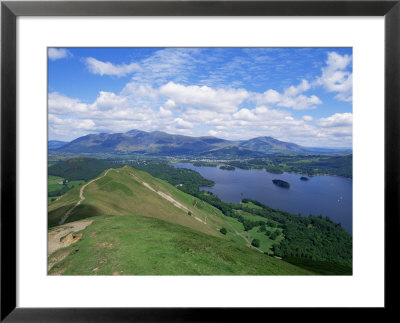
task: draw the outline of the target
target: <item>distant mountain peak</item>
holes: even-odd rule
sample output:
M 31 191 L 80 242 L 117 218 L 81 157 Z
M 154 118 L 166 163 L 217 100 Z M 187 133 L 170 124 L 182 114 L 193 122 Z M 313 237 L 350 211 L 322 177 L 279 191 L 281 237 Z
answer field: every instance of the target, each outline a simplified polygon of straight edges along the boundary
M 90 153 L 95 154 L 99 153 L 124 154 L 144 154 L 162 156 L 205 156 L 212 157 L 213 153 L 217 154 L 219 158 L 228 157 L 238 156 L 242 158 L 262 157 L 270 154 L 281 153 L 317 153 L 321 149 L 303 147 L 293 143 L 278 140 L 269 136 L 262 136 L 247 140 L 235 141 L 222 139 L 212 136 L 195 137 L 176 134 L 169 134 L 159 130 L 148 132 L 136 129 L 133 129 L 124 133 L 110 133 L 90 134 L 76 139 L 61 146 L 52 147 L 49 143 L 49 150 L 61 153 L 74 153 L 79 154 Z M 329 152 L 334 153 L 334 149 Z
M 146 132 L 141 130 L 135 129 L 131 129 L 133 130 L 130 130 L 126 132 L 128 134 L 133 133 Z

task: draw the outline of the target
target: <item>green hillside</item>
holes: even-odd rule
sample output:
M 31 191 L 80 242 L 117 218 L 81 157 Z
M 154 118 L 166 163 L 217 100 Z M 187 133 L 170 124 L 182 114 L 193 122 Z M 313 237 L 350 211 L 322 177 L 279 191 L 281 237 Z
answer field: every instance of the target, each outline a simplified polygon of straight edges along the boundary
M 98 215 L 133 215 L 153 217 L 165 220 L 173 223 L 180 224 L 204 233 L 214 235 L 220 235 L 219 231 L 223 221 L 211 211 L 215 209 L 210 206 L 199 205 L 200 200 L 179 190 L 173 186 L 144 172 L 126 166 L 122 168 L 105 171 L 94 181 L 85 187 L 83 194 L 85 198 L 83 202 L 74 209 L 66 220 L 66 223 Z M 49 205 L 49 227 L 57 225 L 65 213 L 65 209 L 72 208 L 79 200 L 79 192 L 82 186 L 75 188 L 68 192 L 58 200 Z M 167 199 L 175 200 L 176 205 Z M 176 206 L 178 202 L 182 207 Z
M 155 275 L 164 274 L 181 275 L 202 274 L 206 275 L 267 274 L 308 274 L 312 272 L 267 255 L 249 246 L 249 242 L 240 235 L 238 228 L 241 224 L 234 219 L 224 216 L 221 211 L 203 201 L 185 193 L 173 186 L 144 172 L 127 166 L 122 168 L 105 170 L 96 178 L 78 187 L 73 188 L 56 201 L 49 204 L 48 211 L 49 234 L 68 228 L 68 223 L 89 219 L 94 221 L 82 231 L 79 242 L 74 240 L 78 233 L 67 232 L 61 239 L 74 241 L 75 243 L 60 249 L 49 255 L 49 263 L 56 263 L 49 271 L 53 274 L 112 274 L 116 272 L 123 274 L 144 274 Z M 221 227 L 227 229 L 226 236 L 220 232 Z
M 61 274 L 66 275 L 304 275 L 313 273 L 283 261 L 222 238 L 210 236 L 176 224 L 153 218 L 137 216 L 102 216 L 92 218 L 94 222 L 82 231 L 83 237 L 77 242 L 63 249 L 56 251 L 49 259 L 56 258 L 67 252 L 69 255 L 53 266 L 48 274 L 57 275 Z

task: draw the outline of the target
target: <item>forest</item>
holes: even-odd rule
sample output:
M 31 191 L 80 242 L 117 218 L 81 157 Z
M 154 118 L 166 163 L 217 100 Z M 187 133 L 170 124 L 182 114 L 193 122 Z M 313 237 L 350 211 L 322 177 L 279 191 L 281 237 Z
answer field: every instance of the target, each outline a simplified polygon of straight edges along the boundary
M 61 177 L 66 179 L 70 181 L 77 180 L 84 180 L 86 181 L 97 176 L 106 169 L 115 167 L 115 162 L 99 160 L 99 159 L 83 157 L 79 157 L 77 158 L 73 158 L 65 161 L 61 161 L 52 165 L 48 169 L 48 174 Z
M 352 264 L 352 236 L 338 224 L 333 222 L 327 217 L 311 215 L 305 216 L 297 215 L 287 212 L 271 208 L 264 204 L 248 198 L 243 199 L 241 204 L 226 203 L 220 200 L 218 196 L 212 194 L 211 192 L 199 191 L 196 196 L 221 210 L 227 216 L 235 218 L 242 223 L 246 231 L 250 230 L 254 227 L 258 226 L 268 234 L 268 227 L 278 227 L 283 229 L 284 239 L 273 245 L 273 254 L 284 259 L 288 257 L 320 261 L 339 264 L 350 268 Z M 235 210 L 242 210 L 255 215 L 265 218 L 265 221 L 255 221 L 247 220 L 240 216 Z M 247 206 L 249 202 L 259 207 L 257 208 Z

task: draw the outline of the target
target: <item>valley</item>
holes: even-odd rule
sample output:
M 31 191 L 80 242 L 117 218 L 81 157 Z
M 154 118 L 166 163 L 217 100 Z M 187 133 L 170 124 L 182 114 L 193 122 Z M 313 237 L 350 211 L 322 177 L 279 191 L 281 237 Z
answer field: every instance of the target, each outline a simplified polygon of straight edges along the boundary
M 144 249 L 123 251 L 129 253 L 142 253 L 145 249 L 152 260 L 160 252 L 175 253 L 171 259 L 163 258 L 166 262 L 174 261 L 165 265 L 170 268 L 163 274 L 195 274 L 197 269 L 199 274 L 249 274 L 253 272 L 268 273 L 268 267 L 260 266 L 270 264 L 272 270 L 269 274 L 283 273 L 294 273 L 297 267 L 280 264 L 274 259 L 263 255 L 253 264 L 260 268 L 245 268 L 257 258 L 244 243 L 239 243 L 229 237 L 237 234 L 228 224 L 219 210 L 180 191 L 174 187 L 143 172 L 137 171 L 130 167 L 126 166 L 121 168 L 107 170 L 100 176 L 86 184 L 84 192 L 84 199 L 79 199 L 73 210 L 67 211 L 70 216 L 66 217 L 56 211 L 71 203 L 70 196 L 63 197 L 49 205 L 49 218 L 60 217 L 66 221 L 64 225 L 78 223 L 84 219 L 94 222 L 82 231 L 83 237 L 72 245 L 65 247 L 72 250 L 70 254 L 51 268 L 51 272 L 59 273 L 65 265 L 65 274 L 94 274 L 87 268 L 81 272 L 68 262 L 77 258 L 78 263 L 81 255 L 85 255 L 85 263 L 92 263 L 92 253 L 81 249 L 95 237 L 99 235 L 98 249 L 103 249 L 97 268 L 109 257 L 108 253 L 117 248 L 128 248 L 129 242 L 126 246 L 116 243 L 124 237 L 132 235 L 132 239 Z M 184 271 L 176 262 L 181 248 L 185 249 L 191 246 L 186 252 L 193 253 L 194 258 L 192 264 L 188 263 L 188 273 Z M 210 250 L 219 251 L 206 262 L 218 262 L 209 269 L 207 264 L 196 269 L 197 264 L 196 257 L 205 258 Z M 121 261 L 113 270 L 127 274 L 144 274 L 140 270 L 136 273 L 132 268 L 124 267 L 124 255 Z M 63 227 L 56 224 L 50 228 L 49 235 Z M 219 232 L 222 226 L 228 227 L 229 234 L 225 236 Z M 146 262 L 150 259 L 143 254 L 135 261 Z M 234 264 L 239 260 L 244 265 L 234 268 Z M 67 195 L 79 197 L 72 189 Z M 99 270 L 95 270 L 96 274 L 111 274 Z M 181 247 L 177 249 L 170 249 L 176 243 Z M 306 274 L 311 272 L 299 269 L 299 273 Z M 111 231 L 105 230 L 103 226 L 111 226 Z M 149 229 L 139 233 L 141 227 Z M 145 274 L 158 274 L 151 270 Z M 58 258 L 56 253 L 49 258 Z M 169 247 L 168 242 L 171 238 L 173 241 Z M 230 250 L 224 256 L 225 248 Z M 217 272 L 220 265 L 223 271 Z M 66 236 L 71 233 L 67 229 Z M 164 270 L 162 266 L 156 270 Z M 130 258 L 125 261 L 134 261 Z M 98 255 L 94 252 L 94 258 Z M 188 255 L 183 254 L 184 259 Z M 153 266 L 160 262 L 156 261 Z
M 316 252 L 312 246 L 317 241 L 311 236 L 300 236 L 296 238 L 288 230 L 286 218 L 292 223 L 298 216 L 270 208 L 252 201 L 244 199 L 241 204 L 223 203 L 218 197 L 199 190 L 202 185 L 213 185 L 213 182 L 205 179 L 198 173 L 189 169 L 177 169 L 162 161 L 141 161 L 142 167 L 161 178 L 154 177 L 146 172 L 121 163 L 80 157 L 78 158 L 59 162 L 49 167 L 49 172 L 57 164 L 56 170 L 71 178 L 79 174 L 84 174 L 88 168 L 104 169 L 99 175 L 73 188 L 56 200 L 49 203 L 48 210 L 49 233 L 69 223 L 85 220 L 94 221 L 91 225 L 76 234 L 83 234 L 74 244 L 54 252 L 48 259 L 59 259 L 58 253 L 69 254 L 51 266 L 50 274 L 81 274 L 72 259 L 80 254 L 90 257 L 90 253 L 82 252 L 80 245 L 85 245 L 85 240 L 93 240 L 90 235 L 91 227 L 103 227 L 104 223 L 136 223 L 147 221 L 145 227 L 153 220 L 152 228 L 142 242 L 144 247 L 148 244 L 157 245 L 157 249 L 167 247 L 164 242 L 159 241 L 155 234 L 166 235 L 163 229 L 166 221 L 176 231 L 185 230 L 185 238 L 191 232 L 201 244 L 210 243 L 205 249 L 214 249 L 213 243 L 235 250 L 241 250 L 237 255 L 234 251 L 228 253 L 233 262 L 228 265 L 225 260 L 218 264 L 216 258 L 212 261 L 216 267 L 212 269 L 204 267 L 199 273 L 220 274 L 257 274 L 238 267 L 236 272 L 232 263 L 238 263 L 240 252 L 256 252 L 248 259 L 252 259 L 258 255 L 267 267 L 258 270 L 259 274 L 278 274 L 276 270 L 282 274 L 288 274 L 293 270 L 298 274 L 351 274 L 351 254 L 343 253 L 339 258 L 323 250 Z M 343 235 L 343 229 L 331 224 L 324 219 L 305 218 L 295 224 L 295 232 L 302 226 L 312 228 L 317 223 L 330 226 L 332 231 L 340 233 L 328 243 L 351 243 L 351 236 Z M 116 272 L 127 274 L 132 273 L 122 264 L 115 270 L 102 271 L 100 262 L 89 272 L 87 267 L 83 274 L 112 274 Z M 128 233 L 116 224 L 114 231 L 104 232 L 107 236 L 115 234 L 113 241 L 120 241 L 118 237 L 137 233 Z M 174 274 L 190 274 L 194 268 L 197 255 L 201 258 L 205 256 L 199 249 L 192 249 L 197 251 L 192 264 L 188 264 L 188 272 L 184 273 L 180 269 Z M 110 243 L 118 248 L 123 248 L 120 244 L 104 241 L 106 247 Z M 148 269 L 147 274 L 159 274 L 157 264 L 156 271 Z M 304 263 L 297 261 L 298 257 L 307 259 L 306 270 Z M 285 257 L 291 257 L 292 266 L 288 267 Z M 289 245 L 285 244 L 289 233 L 292 237 Z M 296 245 L 296 239 L 303 241 L 301 245 Z M 109 254 L 113 249 L 102 248 Z M 167 263 L 176 260 L 164 258 Z M 313 269 L 316 262 L 321 263 Z M 115 167 L 109 169 L 110 163 Z M 173 274 L 170 269 L 165 272 Z M 218 240 L 208 240 L 212 237 Z M 154 252 L 147 249 L 150 254 Z M 322 242 L 321 247 L 327 242 Z

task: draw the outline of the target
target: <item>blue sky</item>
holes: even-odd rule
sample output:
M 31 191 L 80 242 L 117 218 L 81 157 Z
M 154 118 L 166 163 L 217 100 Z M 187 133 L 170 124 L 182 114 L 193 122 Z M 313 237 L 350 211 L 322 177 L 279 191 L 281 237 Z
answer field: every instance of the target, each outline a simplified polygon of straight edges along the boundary
M 269 136 L 307 146 L 332 147 L 352 147 L 352 48 L 48 48 L 48 87 L 49 139 L 69 141 L 86 134 L 104 132 L 108 133 L 125 132 L 134 129 L 149 131 L 159 130 L 171 133 L 195 136 L 214 136 L 227 139 L 247 139 L 259 136 Z

